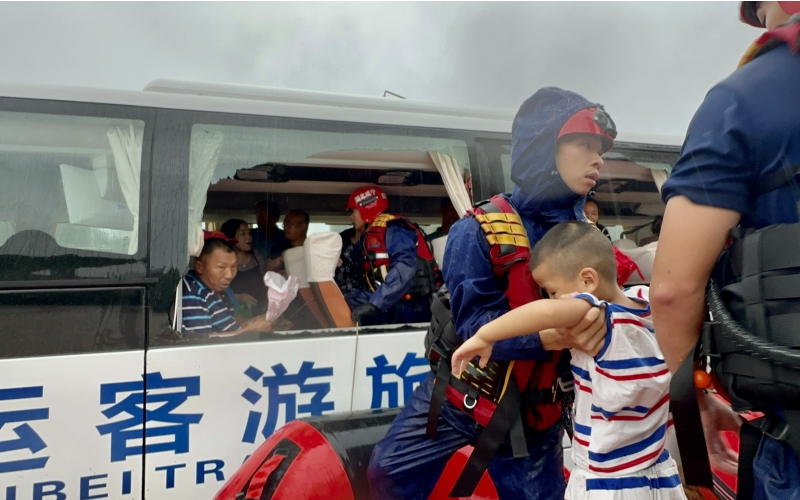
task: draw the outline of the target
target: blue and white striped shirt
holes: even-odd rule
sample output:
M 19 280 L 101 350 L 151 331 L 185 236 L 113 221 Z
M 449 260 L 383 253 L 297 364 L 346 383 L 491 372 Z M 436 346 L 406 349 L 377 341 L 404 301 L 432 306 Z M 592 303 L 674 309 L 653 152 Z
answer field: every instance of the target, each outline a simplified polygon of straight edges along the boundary
M 205 335 L 213 333 L 237 330 L 239 326 L 234 319 L 234 305 L 226 293 L 218 294 L 203 284 L 199 277 L 194 271 L 190 271 L 183 279 L 182 316 L 181 332 Z
M 572 453 L 573 461 L 583 469 L 600 476 L 620 476 L 644 469 L 657 463 L 664 450 L 669 421 L 669 384 L 671 377 L 656 341 L 652 326 L 647 287 L 634 287 L 625 291 L 626 296 L 642 303 L 641 308 L 631 308 L 601 301 L 588 294 L 577 295 L 595 306 L 606 306 L 608 332 L 601 352 L 593 358 L 577 350 L 571 350 L 576 393 L 574 426 L 575 432 Z

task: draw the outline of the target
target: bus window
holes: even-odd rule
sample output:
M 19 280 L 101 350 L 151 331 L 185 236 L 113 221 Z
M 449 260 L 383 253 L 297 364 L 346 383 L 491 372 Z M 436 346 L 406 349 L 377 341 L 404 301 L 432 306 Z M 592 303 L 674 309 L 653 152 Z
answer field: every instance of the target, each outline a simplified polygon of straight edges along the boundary
M 61 248 L 133 256 L 138 250 L 140 184 L 144 121 L 132 120 L 11 112 L 2 111 L 0 117 L 0 252 L 7 253 L 18 247 L 26 245 L 31 238 L 50 239 Z
M 423 232 L 429 233 L 441 226 L 441 199 L 449 195 L 444 183 L 440 158 L 446 154 L 447 162 L 457 173 L 445 172 L 446 177 L 465 183 L 470 176 L 470 158 L 465 140 L 386 133 L 358 133 L 196 123 L 191 130 L 189 181 L 188 247 L 197 249 L 201 227 L 219 229 L 226 220 L 238 219 L 257 229 L 255 206 L 258 201 L 276 202 L 282 215 L 294 209 L 301 209 L 310 215 L 308 234 L 320 232 L 341 232 L 350 228 L 349 214 L 345 209 L 347 198 L 354 189 L 366 185 L 380 185 L 389 197 L 389 213 L 402 214 L 423 227 Z M 296 330 L 328 329 L 333 326 L 323 315 L 319 317 L 307 301 L 284 314 L 283 329 Z M 349 308 L 343 300 L 337 304 L 344 316 L 349 316 Z M 462 185 L 466 199 L 471 196 Z M 271 256 L 263 256 L 268 263 Z
M 4 347 L 1 358 L 144 349 L 144 340 L 147 269 L 146 222 L 147 207 L 140 207 L 140 199 L 148 199 L 143 192 L 143 158 L 148 151 L 145 121 L 155 113 L 146 109 L 131 110 L 121 107 L 38 101 L 25 102 L 4 100 L 0 109 L 0 341 Z

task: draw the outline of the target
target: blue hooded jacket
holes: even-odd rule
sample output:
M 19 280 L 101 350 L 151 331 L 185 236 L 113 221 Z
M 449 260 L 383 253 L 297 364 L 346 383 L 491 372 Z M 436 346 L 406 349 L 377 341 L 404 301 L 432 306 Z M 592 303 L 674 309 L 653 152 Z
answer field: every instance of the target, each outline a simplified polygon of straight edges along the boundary
M 557 171 L 555 156 L 558 133 L 569 118 L 579 110 L 598 106 L 575 93 L 552 87 L 541 89 L 523 103 L 514 120 L 512 130 L 511 176 L 515 186 L 512 194 L 503 194 L 520 215 L 532 248 L 547 231 L 558 223 L 571 220 L 585 220 L 583 209 L 585 197 L 570 190 Z M 480 327 L 508 311 L 509 307 L 504 295 L 498 288 L 491 267 L 488 242 L 476 219 L 468 216 L 454 224 L 449 233 L 443 264 L 444 279 L 451 296 L 451 306 L 457 333 L 461 339 L 465 340 L 475 334 Z M 497 360 L 530 359 L 549 359 L 549 354 L 542 348 L 538 333 L 505 340 L 495 343 L 492 357 Z

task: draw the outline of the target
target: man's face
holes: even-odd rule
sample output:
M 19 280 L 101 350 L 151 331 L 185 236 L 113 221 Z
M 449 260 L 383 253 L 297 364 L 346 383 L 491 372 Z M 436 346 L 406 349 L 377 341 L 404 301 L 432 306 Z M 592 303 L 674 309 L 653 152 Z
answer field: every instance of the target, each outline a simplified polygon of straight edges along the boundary
M 597 205 L 593 202 L 587 201 L 584 206 L 584 213 L 586 216 L 592 223 L 597 224 L 599 219 L 599 210 Z
M 603 149 L 603 144 L 598 136 L 586 134 L 577 134 L 564 137 L 558 143 L 556 153 L 556 163 L 558 172 L 568 187 L 577 194 L 585 196 L 596 184 L 599 177 L 599 171 L 603 164 L 601 156 Z
M 256 211 L 256 215 L 258 227 L 261 231 L 262 230 L 266 229 L 269 225 L 268 211 L 266 207 L 258 207 Z
M 442 230 L 446 235 L 449 228 L 460 219 L 458 213 L 453 205 L 448 205 L 440 209 L 442 216 Z
M 791 16 L 783 10 L 777 1 L 766 1 L 762 2 L 757 2 L 756 11 L 757 16 L 763 25 L 769 30 L 787 22 Z
M 195 263 L 195 270 L 200 277 L 203 283 L 215 292 L 222 292 L 227 289 L 237 273 L 237 259 L 235 253 L 217 249 L 211 254 L 205 257 L 197 259 Z
M 305 221 L 305 219 L 301 214 L 290 213 L 285 217 L 283 227 L 284 225 L 284 233 L 286 238 L 292 243 L 304 241 L 308 229 L 308 225 Z
M 361 217 L 360 212 L 356 209 L 352 209 L 350 213 L 350 218 L 353 225 L 356 231 L 361 231 L 365 228 L 365 223 Z

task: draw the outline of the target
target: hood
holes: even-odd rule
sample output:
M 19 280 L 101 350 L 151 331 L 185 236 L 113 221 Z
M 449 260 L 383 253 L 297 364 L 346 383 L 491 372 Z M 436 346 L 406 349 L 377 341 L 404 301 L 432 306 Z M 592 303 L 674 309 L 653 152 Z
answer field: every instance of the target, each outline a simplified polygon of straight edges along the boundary
M 555 159 L 556 144 L 559 131 L 571 116 L 582 109 L 600 106 L 575 93 L 553 87 L 541 89 L 523 103 L 515 117 L 512 128 L 511 163 L 511 176 L 515 186 L 511 198 L 512 204 L 527 222 L 532 247 L 548 229 L 557 223 L 569 220 L 583 219 L 582 210 L 585 197 L 572 192 L 558 174 Z

